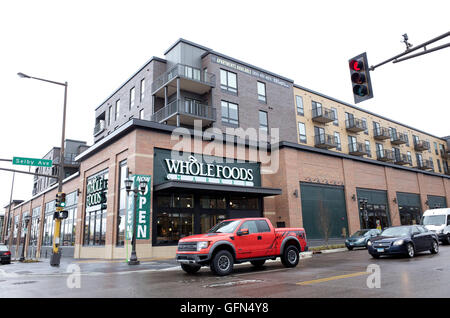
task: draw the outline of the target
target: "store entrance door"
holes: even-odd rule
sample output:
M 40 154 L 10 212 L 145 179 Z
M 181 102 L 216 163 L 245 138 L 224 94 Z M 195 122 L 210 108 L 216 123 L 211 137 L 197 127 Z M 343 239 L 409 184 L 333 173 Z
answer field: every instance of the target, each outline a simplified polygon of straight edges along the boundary
M 379 228 L 383 229 L 389 226 L 389 220 L 388 213 L 386 205 L 380 204 L 367 204 L 367 209 L 360 209 L 360 218 L 363 229 L 372 229 Z

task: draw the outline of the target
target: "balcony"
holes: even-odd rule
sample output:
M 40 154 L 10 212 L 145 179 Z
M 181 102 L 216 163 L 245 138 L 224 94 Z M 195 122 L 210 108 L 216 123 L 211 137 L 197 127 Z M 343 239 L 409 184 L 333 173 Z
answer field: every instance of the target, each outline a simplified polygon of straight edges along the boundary
M 357 133 L 358 132 L 365 131 L 367 128 L 366 122 L 356 118 L 351 118 L 353 119 L 347 119 L 346 122 L 346 129 L 351 132 Z
M 312 108 L 312 120 L 316 122 L 318 122 L 324 124 L 331 122 L 332 122 L 336 119 L 333 111 L 327 108 L 323 107 Z
M 101 120 L 97 122 L 94 128 L 94 137 L 96 136 L 105 130 L 105 120 Z
M 417 161 L 417 168 L 423 170 L 432 170 L 433 168 L 433 164 L 430 160 L 424 159 Z
M 430 143 L 426 141 L 420 140 L 414 142 L 414 149 L 421 152 L 422 151 L 429 150 L 430 148 Z
M 394 163 L 400 165 L 412 164 L 411 163 L 411 162 L 406 154 L 401 153 L 395 154 L 394 152 Z
M 352 155 L 359 156 L 363 156 L 367 154 L 365 144 L 358 142 L 354 142 L 356 143 L 350 143 L 349 146 L 349 154 Z
M 187 65 L 177 64 L 159 77 L 152 83 L 152 93 L 158 97 L 163 98 L 165 97 L 164 88 L 167 86 L 168 91 L 166 96 L 170 96 L 177 92 L 177 83 L 176 79 L 180 77 L 180 90 L 183 90 L 196 93 L 201 95 L 206 93 L 213 87 L 215 87 L 215 75 Z
M 327 134 L 321 134 L 315 136 L 315 145 L 316 147 L 325 149 L 336 148 L 337 146 L 337 141 L 335 136 Z
M 183 125 L 194 126 L 194 120 L 202 120 L 202 127 L 208 126 L 216 120 L 216 113 L 215 108 L 207 105 L 196 103 L 184 103 L 179 100 L 175 100 L 164 107 L 155 112 L 152 116 L 151 120 L 160 123 L 167 122 L 167 124 L 176 126 Z
M 377 150 L 376 155 L 377 153 L 377 160 L 381 161 L 386 162 L 394 161 L 394 154 L 392 150 L 384 149 L 380 150 Z
M 382 127 L 377 127 L 379 128 L 374 128 L 373 133 L 374 131 L 374 138 L 377 140 L 382 140 L 389 139 L 391 138 L 390 133 L 388 128 Z
M 78 166 L 79 164 L 79 162 L 75 160 L 75 157 L 79 155 L 75 153 L 65 153 L 64 156 L 64 166 Z M 59 165 L 60 161 L 59 158 L 60 160 L 59 153 L 58 156 L 54 158 L 53 157 L 52 163 L 55 165 Z
M 407 134 L 401 133 L 396 133 L 391 136 L 391 144 L 398 145 L 402 144 L 406 144 L 408 141 L 408 139 Z
M 450 159 L 450 151 L 449 149 L 445 150 L 446 149 L 440 149 L 440 154 L 442 158 L 446 160 Z

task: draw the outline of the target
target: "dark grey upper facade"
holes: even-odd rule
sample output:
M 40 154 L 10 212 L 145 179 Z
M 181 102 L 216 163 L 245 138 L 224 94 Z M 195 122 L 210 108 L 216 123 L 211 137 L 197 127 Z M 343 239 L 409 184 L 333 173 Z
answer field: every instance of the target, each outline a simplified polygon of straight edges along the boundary
M 279 128 L 280 140 L 296 142 L 296 123 L 292 80 L 216 52 L 208 48 L 179 38 L 165 53 L 165 59 L 153 57 L 95 110 L 94 143 L 105 137 L 132 118 L 138 118 L 176 126 L 192 128 L 195 120 L 200 120 L 203 129 L 215 126 L 224 132 L 227 128 L 255 128 L 258 132 L 260 128 L 271 134 L 271 128 Z

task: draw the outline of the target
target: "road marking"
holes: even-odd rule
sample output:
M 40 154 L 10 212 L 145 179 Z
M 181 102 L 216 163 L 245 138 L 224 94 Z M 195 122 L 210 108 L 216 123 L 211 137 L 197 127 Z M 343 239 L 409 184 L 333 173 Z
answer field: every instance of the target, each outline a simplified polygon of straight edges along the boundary
M 341 279 L 354 277 L 371 274 L 367 272 L 358 272 L 356 273 L 334 276 L 325 278 L 307 281 L 297 283 L 297 285 L 307 285 L 324 282 Z

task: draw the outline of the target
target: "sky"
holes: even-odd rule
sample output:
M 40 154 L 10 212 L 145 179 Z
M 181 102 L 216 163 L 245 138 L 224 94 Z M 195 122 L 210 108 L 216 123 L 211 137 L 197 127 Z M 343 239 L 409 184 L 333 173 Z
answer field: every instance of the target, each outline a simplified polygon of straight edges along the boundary
M 224 54 L 291 79 L 297 84 L 349 103 L 353 104 L 348 63 L 348 59 L 367 51 L 369 65 L 375 65 L 405 50 L 401 35 L 407 33 L 411 44 L 418 45 L 450 30 L 449 18 L 450 4 L 449 0 L 439 1 L 341 1 L 282 1 L 249 0 L 243 1 L 133 1 L 82 1 L 25 1 L 2 1 L 0 18 L 0 159 L 10 159 L 14 156 L 41 158 L 54 146 L 60 146 L 64 87 L 17 77 L 18 71 L 37 77 L 68 83 L 66 138 L 87 141 L 90 146 L 93 142 L 94 110 L 127 79 L 153 56 L 164 58 L 164 52 L 180 37 L 205 46 Z M 371 72 L 374 98 L 356 105 L 362 108 L 440 137 L 450 135 L 450 105 L 449 101 L 450 47 L 439 51 L 396 64 L 389 63 Z M 32 190 L 32 176 L 16 174 L 13 199 L 29 200 Z M 9 203 L 12 173 L 0 171 L 0 210 Z M 0 167 L 13 168 L 10 163 L 0 161 Z M 449 37 L 430 47 L 450 42 Z

